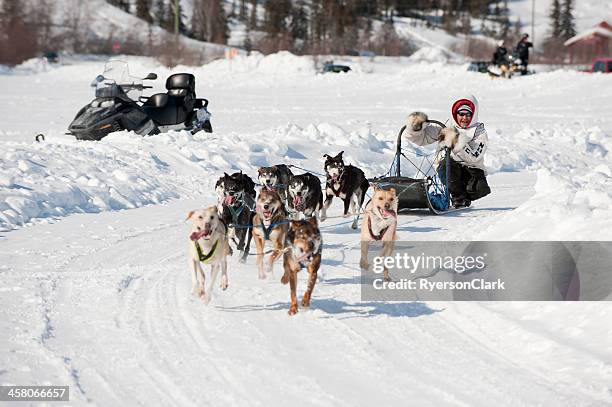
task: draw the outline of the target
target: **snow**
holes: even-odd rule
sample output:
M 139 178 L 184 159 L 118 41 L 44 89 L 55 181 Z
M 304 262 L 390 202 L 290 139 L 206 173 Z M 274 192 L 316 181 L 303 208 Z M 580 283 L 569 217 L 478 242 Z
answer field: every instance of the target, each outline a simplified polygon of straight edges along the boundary
M 409 112 L 420 109 L 439 121 L 448 119 L 451 94 L 467 92 L 477 95 L 491 145 L 485 160 L 493 193 L 474 203 L 473 209 L 438 217 L 421 212 L 400 216 L 400 240 L 610 240 L 612 236 L 612 117 L 608 114 L 612 77 L 560 70 L 504 81 L 471 72 L 456 64 L 412 62 L 407 58 L 352 59 L 353 72 L 337 75 L 315 73 L 313 58 L 283 53 L 264 57 L 258 54 L 196 67 L 165 68 L 146 58 L 128 57 L 131 75 L 159 74 L 153 92 L 161 91 L 167 74 L 184 71 L 194 72 L 198 95 L 209 98 L 214 134 L 173 132 L 145 138 L 129 133 L 114 133 L 100 142 L 78 142 L 63 133 L 79 108 L 92 98 L 91 80 L 102 71 L 103 61 L 79 60 L 46 70 L 11 70 L 0 75 L 2 118 L 0 122 L 0 297 L 0 384 L 69 384 L 73 405 L 325 405 L 394 405 L 453 406 L 612 405 L 612 348 L 609 303 L 541 303 L 521 302 L 463 303 L 439 302 L 382 303 L 360 301 L 358 235 L 339 217 L 321 224 L 324 241 L 322 275 L 315 288 L 311 309 L 288 318 L 288 287 L 280 285 L 280 263 L 269 280 L 258 280 L 252 256 L 244 266 L 231 258 L 228 291 L 216 290 L 209 307 L 189 294 L 190 280 L 186 254 L 187 211 L 216 201 L 212 186 L 220 174 L 240 170 L 255 177 L 257 167 L 283 162 L 322 172 L 323 154 L 344 151 L 345 160 L 361 167 L 371 177 L 387 171 L 398 131 Z M 44 131 L 47 141 L 35 143 L 34 134 Z M 340 215 L 340 202 L 334 202 L 330 215 Z M 306 277 L 301 274 L 297 291 L 303 292 Z

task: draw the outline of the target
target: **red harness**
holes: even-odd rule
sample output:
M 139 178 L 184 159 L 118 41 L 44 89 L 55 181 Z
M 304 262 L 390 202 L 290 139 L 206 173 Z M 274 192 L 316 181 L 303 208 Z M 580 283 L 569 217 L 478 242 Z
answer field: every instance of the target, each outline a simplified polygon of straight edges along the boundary
M 372 218 L 368 217 L 368 229 L 370 236 L 373 240 L 378 241 L 382 240 L 382 239 L 384 235 L 387 231 L 389 227 L 389 226 L 381 230 L 379 235 L 374 235 L 371 225 L 371 219 Z

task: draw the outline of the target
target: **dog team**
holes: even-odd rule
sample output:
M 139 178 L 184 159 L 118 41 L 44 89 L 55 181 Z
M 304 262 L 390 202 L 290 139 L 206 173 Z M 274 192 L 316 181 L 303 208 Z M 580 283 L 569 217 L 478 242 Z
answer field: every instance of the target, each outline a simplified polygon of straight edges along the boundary
M 321 262 L 322 242 L 319 221 L 326 221 L 328 208 L 336 196 L 344 202 L 344 217 L 354 216 L 351 228 L 356 229 L 362 214 L 360 267 L 366 271 L 369 267 L 367 257 L 369 244 L 373 241 L 382 241 L 381 257 L 391 256 L 396 239 L 398 200 L 394 188 L 382 189 L 375 186 L 373 195 L 361 213 L 363 203 L 370 184 L 362 170 L 352 165 L 345 165 L 342 151 L 335 156 L 323 155 L 326 180 L 322 189 L 319 178 L 310 173 L 294 175 L 289 166 L 282 164 L 258 169 L 258 179 L 261 189 L 256 196 L 255 183 L 248 175 L 241 172 L 222 176 L 215 185 L 219 203 L 203 210 L 190 211 L 188 218 L 192 223 L 189 246 L 193 271 L 193 291 L 206 302 L 210 301 L 214 281 L 220 269 L 222 274 L 221 289 L 228 287 L 227 257 L 233 253 L 230 241 L 240 253 L 240 261 L 245 262 L 250 251 L 251 239 L 255 240 L 258 274 L 261 279 L 271 274 L 274 263 L 282 254 L 284 271 L 281 282 L 290 285 L 291 299 L 289 315 L 297 313 L 296 283 L 299 270 L 305 267 L 309 273 L 308 287 L 302 300 L 302 307 L 308 307 Z M 452 99 L 451 112 L 452 125 L 442 128 L 430 125 L 427 115 L 421 112 L 413 112 L 408 116 L 405 137 L 415 145 L 435 144 L 450 149 L 448 187 L 454 208 L 470 207 L 472 201 L 488 195 L 491 191 L 487 182 L 484 155 L 488 147 L 488 136 L 483 123 L 478 121 L 478 100 L 472 95 Z M 210 284 L 204 289 L 205 276 L 200 263 L 209 264 L 211 268 Z M 446 158 L 439 163 L 438 171 L 444 167 Z M 385 268 L 383 277 L 389 281 L 389 273 Z M 270 254 L 264 264 L 264 254 Z M 265 252 L 266 243 L 272 248 Z
M 382 241 L 381 255 L 391 255 L 396 237 L 397 214 L 398 206 L 395 189 L 384 190 L 374 186 L 374 193 L 364 212 L 360 212 L 370 185 L 362 170 L 352 165 L 345 165 L 342 151 L 335 156 L 324 155 L 326 180 L 323 189 L 319 177 L 307 172 L 296 176 L 286 164 L 258 168 L 257 182 L 260 187 L 258 195 L 255 188 L 257 184 L 246 174 L 239 172 L 230 175 L 226 173 L 215 183 L 218 204 L 204 209 L 191 211 L 186 218 L 191 224 L 189 236 L 189 250 L 192 269 L 192 291 L 206 303 L 210 301 L 217 276 L 221 270 L 221 290 L 228 288 L 227 259 L 236 250 L 239 254 L 239 261 L 244 263 L 250 253 L 251 241 L 254 240 L 256 261 L 259 278 L 263 279 L 272 274 L 274 264 L 281 256 L 284 270 L 281 282 L 290 286 L 291 304 L 289 310 L 290 315 L 297 313 L 297 274 L 303 267 L 309 272 L 308 285 L 301 302 L 302 307 L 308 307 L 321 262 L 323 243 L 318 223 L 328 219 L 327 212 L 336 196 L 344 202 L 343 217 L 353 216 L 352 229 L 358 229 L 359 215 L 363 215 L 361 227 L 361 254 L 360 267 L 369 269 L 367 258 L 368 244 L 372 241 Z M 211 269 L 208 286 L 205 287 L 205 275 L 202 264 L 209 265 Z M 383 277 L 389 279 L 388 270 Z

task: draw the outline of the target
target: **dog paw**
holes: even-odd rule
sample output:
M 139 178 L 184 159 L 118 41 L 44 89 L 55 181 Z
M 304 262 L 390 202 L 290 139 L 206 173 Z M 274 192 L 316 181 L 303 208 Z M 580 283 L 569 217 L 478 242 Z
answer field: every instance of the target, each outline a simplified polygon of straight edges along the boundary
M 289 283 L 289 275 L 290 274 L 286 273 L 281 277 L 281 283 L 285 285 Z
M 242 257 L 239 259 L 239 263 L 244 264 L 246 263 L 246 257 Z
M 228 287 L 228 278 L 225 276 L 224 275 L 221 279 L 221 281 L 220 288 L 225 291 Z
M 208 305 L 210 302 L 212 298 L 212 296 L 209 292 L 202 297 L 203 304 Z
M 351 225 L 351 229 L 356 230 L 358 228 L 358 224 L 359 223 L 355 222 Z
M 307 308 L 310 306 L 310 299 L 303 298 L 301 302 L 302 307 Z
M 325 214 L 321 214 L 320 217 L 320 221 L 323 222 L 327 219 L 327 215 Z
M 196 294 L 201 298 L 205 298 L 204 297 L 206 293 L 205 294 L 205 289 L 203 287 L 199 287 L 197 290 Z
M 297 304 L 292 304 L 289 309 L 288 314 L 291 316 L 297 314 L 298 310 Z
M 368 270 L 369 270 L 369 264 L 367 260 L 362 260 L 364 259 L 360 260 L 360 268 L 365 271 Z

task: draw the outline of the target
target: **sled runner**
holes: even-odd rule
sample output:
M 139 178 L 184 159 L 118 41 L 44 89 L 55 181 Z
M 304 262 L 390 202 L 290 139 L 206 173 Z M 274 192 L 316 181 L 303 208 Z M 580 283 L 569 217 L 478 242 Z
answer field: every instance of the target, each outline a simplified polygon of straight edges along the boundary
M 454 210 L 450 205 L 450 195 L 448 191 L 448 183 L 450 150 L 446 147 L 429 154 L 425 154 L 415 151 L 402 149 L 402 136 L 406 126 L 402 126 L 397 137 L 396 150 L 392 164 L 388 172 L 380 177 L 369 179 L 370 182 L 384 189 L 395 188 L 399 203 L 399 212 L 415 209 L 427 209 L 437 215 L 446 213 Z M 411 177 L 402 175 L 402 162 L 410 163 L 416 170 L 415 174 Z M 445 167 L 439 169 L 435 166 L 445 157 Z M 433 120 L 427 121 L 445 128 L 443 123 Z M 408 157 L 410 153 L 414 154 L 413 158 Z

